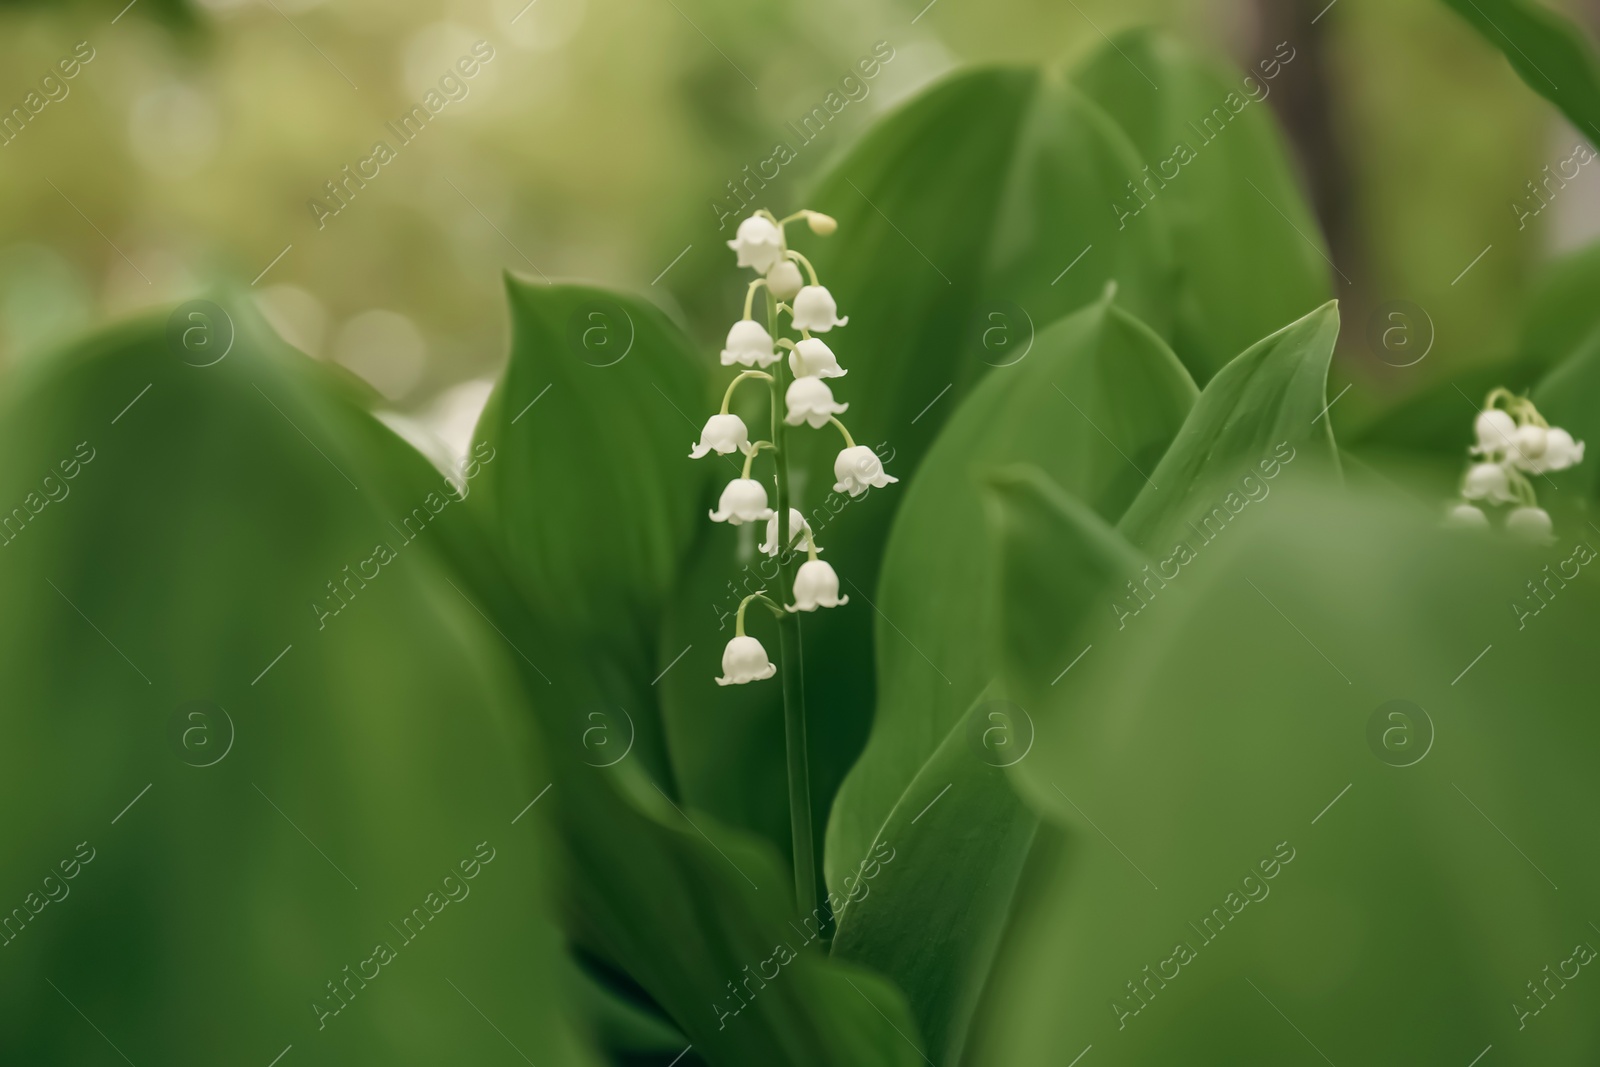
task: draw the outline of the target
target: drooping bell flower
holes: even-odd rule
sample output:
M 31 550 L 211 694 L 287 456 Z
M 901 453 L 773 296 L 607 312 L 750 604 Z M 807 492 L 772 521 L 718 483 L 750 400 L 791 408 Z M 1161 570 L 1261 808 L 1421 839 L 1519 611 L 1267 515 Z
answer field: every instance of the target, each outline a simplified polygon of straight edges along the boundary
M 836 326 L 845 326 L 849 318 L 840 318 L 835 300 L 824 286 L 808 285 L 800 289 L 793 302 L 792 322 L 795 328 L 817 333 L 827 332 Z
M 797 426 L 804 422 L 815 428 L 822 428 L 834 415 L 845 412 L 850 405 L 835 403 L 830 387 L 818 377 L 801 377 L 791 383 L 786 392 L 785 399 L 787 411 L 785 421 L 792 426 Z
M 694 445 L 689 458 L 701 458 L 711 451 L 724 455 L 746 451 L 750 445 L 747 426 L 739 416 L 731 414 L 718 414 L 710 417 L 705 425 L 698 444 Z
M 795 578 L 793 588 L 796 603 L 786 606 L 791 611 L 813 611 L 820 607 L 836 607 L 848 603 L 848 597 L 839 597 L 839 579 L 831 564 L 812 558 L 800 566 Z
M 801 543 L 813 533 L 799 509 L 791 508 L 789 521 L 790 535 L 790 547 Z M 767 520 L 766 539 L 759 547 L 761 551 L 770 556 L 778 556 L 779 548 L 778 516 L 774 514 Z
M 836 356 L 826 343 L 817 338 L 805 338 L 795 343 L 789 357 L 789 366 L 796 379 L 805 377 L 832 378 L 841 377 L 849 373 L 840 367 Z
M 776 665 L 770 661 L 764 648 L 758 639 L 742 634 L 731 638 L 725 648 L 722 659 L 723 675 L 715 680 L 720 685 L 741 684 L 771 678 L 776 672 Z
M 739 365 L 746 366 L 768 367 L 779 359 L 772 338 L 764 326 L 750 319 L 744 319 L 735 323 L 729 332 L 725 347 L 721 353 L 721 363 L 725 366 Z
M 1523 539 L 1540 544 L 1547 544 L 1554 540 L 1552 519 L 1543 508 L 1526 506 L 1514 509 L 1506 517 L 1505 524 L 1508 531 Z
M 764 274 L 769 270 L 782 254 L 782 235 L 778 226 L 770 219 L 757 213 L 745 219 L 738 226 L 735 238 L 727 242 L 728 246 L 736 252 L 738 267 L 750 267 Z
M 838 492 L 846 492 L 853 497 L 860 495 L 870 488 L 880 488 L 899 480 L 894 477 L 887 475 L 879 458 L 870 447 L 859 445 L 853 445 L 840 451 L 835 461 L 834 470 L 837 481 L 833 489 Z
M 738 525 L 770 519 L 775 514 L 768 505 L 766 488 L 759 482 L 746 476 L 730 481 L 721 494 L 718 509 L 710 513 L 710 518 L 714 521 Z

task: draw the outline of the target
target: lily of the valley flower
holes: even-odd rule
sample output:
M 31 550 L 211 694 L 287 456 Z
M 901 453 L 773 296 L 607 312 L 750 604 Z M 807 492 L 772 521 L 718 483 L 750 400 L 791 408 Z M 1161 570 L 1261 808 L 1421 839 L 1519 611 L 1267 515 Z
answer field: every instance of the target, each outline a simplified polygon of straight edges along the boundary
M 833 416 L 847 410 L 849 405 L 835 402 L 830 388 L 822 379 L 815 377 L 801 377 L 791 383 L 786 392 L 785 399 L 787 411 L 785 421 L 792 426 L 797 426 L 804 422 L 815 428 L 820 428 L 828 423 Z
M 714 521 L 738 525 L 770 519 L 775 514 L 769 506 L 765 487 L 759 482 L 747 477 L 731 480 L 721 494 L 718 509 L 710 513 L 710 518 Z
M 780 229 L 770 218 L 757 214 L 743 220 L 737 228 L 735 239 L 728 241 L 727 245 L 737 253 L 737 262 L 739 267 L 751 267 L 764 274 L 782 255 L 783 238 Z
M 732 637 L 725 648 L 722 659 L 723 676 L 716 679 L 718 685 L 742 684 L 772 678 L 778 668 L 769 659 L 763 645 L 754 637 L 741 635 Z
M 1491 503 L 1513 503 L 1518 497 L 1511 491 L 1509 476 L 1504 466 L 1498 463 L 1484 462 L 1475 464 L 1467 471 L 1462 488 L 1462 496 L 1468 500 L 1485 500 Z
M 751 319 L 744 319 L 735 323 L 729 332 L 725 347 L 721 353 L 721 361 L 724 366 L 734 365 L 768 367 L 780 358 L 775 351 L 772 337 L 763 326 Z
M 1526 506 L 1514 509 L 1507 516 L 1505 523 L 1508 531 L 1529 541 L 1542 544 L 1548 543 L 1554 540 L 1552 519 L 1546 511 L 1536 506 Z
M 820 607 L 837 607 L 848 603 L 848 597 L 839 597 L 839 578 L 829 563 L 813 558 L 801 565 L 796 575 L 793 586 L 796 603 L 787 606 L 789 611 L 813 611 Z
M 1461 529 L 1487 529 L 1489 525 L 1488 518 L 1481 509 L 1471 504 L 1463 503 L 1454 506 L 1447 514 L 1445 520 L 1445 525 L 1450 528 Z
M 776 298 L 781 301 L 791 300 L 797 295 L 803 286 L 803 279 L 798 266 L 793 260 L 786 258 L 777 261 L 766 274 L 766 280 L 768 287 Z
M 836 356 L 826 343 L 817 338 L 807 337 L 794 344 L 789 356 L 789 366 L 796 379 L 807 377 L 830 378 L 841 377 L 849 373 L 840 367 Z
M 705 425 L 698 444 L 692 447 L 690 458 L 700 458 L 712 451 L 725 455 L 747 450 L 750 445 L 748 430 L 743 420 L 737 415 L 724 413 L 711 416 Z
M 1461 497 L 1466 501 L 1490 505 L 1511 504 L 1516 506 L 1504 518 L 1507 532 L 1542 544 L 1553 538 L 1550 514 L 1537 506 L 1537 495 L 1529 474 L 1545 477 L 1583 462 L 1584 445 L 1563 428 L 1550 426 L 1530 399 L 1518 396 L 1503 387 L 1491 391 L 1474 423 L 1475 444 L 1467 450 L 1475 459 L 1462 478 Z M 1459 503 L 1449 511 L 1444 525 L 1459 528 L 1480 527 L 1488 525 L 1487 515 L 1472 503 Z
M 791 508 L 789 521 L 790 537 L 790 547 L 812 536 L 812 531 L 799 509 Z M 759 547 L 761 551 L 770 556 L 776 556 L 779 552 L 778 516 L 775 514 L 767 520 L 766 539 Z
M 837 481 L 833 489 L 838 492 L 846 492 L 853 497 L 858 496 L 871 488 L 881 488 L 899 480 L 886 474 L 882 462 L 873 450 L 866 446 L 852 445 L 840 451 L 835 461 L 834 470 Z
M 836 302 L 826 288 L 816 284 L 801 287 L 793 302 L 792 322 L 796 328 L 816 333 L 826 332 L 837 326 L 847 325 L 848 317 L 840 319 Z

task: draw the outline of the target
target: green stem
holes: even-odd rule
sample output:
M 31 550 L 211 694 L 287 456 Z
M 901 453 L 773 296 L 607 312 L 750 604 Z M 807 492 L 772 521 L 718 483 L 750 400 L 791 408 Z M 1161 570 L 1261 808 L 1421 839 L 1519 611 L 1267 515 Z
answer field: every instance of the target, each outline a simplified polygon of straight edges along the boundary
M 724 416 L 729 413 L 732 397 L 737 386 L 743 381 L 750 378 L 759 378 L 771 380 L 771 376 L 761 371 L 749 370 L 740 373 L 731 381 L 725 392 L 720 411 Z
M 816 287 L 819 283 L 817 273 L 809 260 L 802 254 L 796 251 L 786 251 L 787 258 L 799 262 L 806 270 L 811 280 L 811 284 Z
M 843 423 L 835 417 L 830 417 L 830 422 L 837 427 L 842 434 L 848 448 L 854 448 L 856 445 L 851 435 Z
M 754 295 L 757 289 L 767 286 L 766 278 L 762 277 L 756 279 L 749 284 L 745 301 L 743 318 L 748 321 L 752 316 L 753 303 Z
M 818 913 L 817 873 L 812 822 L 803 680 L 803 664 L 799 618 L 787 611 L 779 621 L 779 657 L 784 713 L 792 846 L 797 906 L 802 917 L 811 916 L 820 928 L 825 917 Z M 794 602 L 787 547 L 791 544 L 787 425 L 779 415 L 789 375 L 784 361 L 776 363 L 771 385 L 772 438 L 776 445 L 776 469 L 778 528 L 778 588 L 780 605 Z M 768 289 L 768 332 L 776 334 L 778 304 Z

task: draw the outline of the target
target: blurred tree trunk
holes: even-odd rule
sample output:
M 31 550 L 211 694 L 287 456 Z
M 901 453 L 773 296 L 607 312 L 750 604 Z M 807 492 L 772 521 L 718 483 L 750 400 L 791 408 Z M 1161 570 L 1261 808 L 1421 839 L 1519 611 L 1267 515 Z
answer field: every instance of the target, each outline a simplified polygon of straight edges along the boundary
M 1327 51 L 1329 21 L 1337 15 L 1328 0 L 1254 0 L 1257 53 L 1266 55 L 1282 41 L 1298 51 L 1293 65 L 1268 98 L 1287 133 L 1309 188 L 1313 205 L 1335 264 L 1361 288 L 1366 281 L 1363 241 L 1357 214 L 1352 169 L 1334 115 L 1335 88 L 1330 79 Z M 1346 301 L 1357 294 L 1340 292 L 1339 297 Z M 1600 0 L 1587 1 L 1600 8 Z

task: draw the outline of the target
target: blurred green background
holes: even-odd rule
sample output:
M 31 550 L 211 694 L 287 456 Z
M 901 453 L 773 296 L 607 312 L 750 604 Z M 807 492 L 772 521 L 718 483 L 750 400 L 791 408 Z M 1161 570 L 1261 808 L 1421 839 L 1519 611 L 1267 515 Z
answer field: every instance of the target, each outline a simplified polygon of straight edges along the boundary
M 1352 429 L 1413 394 L 1511 349 L 1518 304 L 1542 262 L 1600 232 L 1600 183 L 1588 169 L 1523 231 L 1510 204 L 1545 165 L 1567 158 L 1577 138 L 1464 23 L 1434 0 L 1079 0 L 1066 4 L 1029 0 L 831 0 L 821 3 L 748 4 L 716 0 L 153 0 L 0 5 L 0 108 L 9 113 L 81 41 L 95 56 L 0 152 L 0 365 L 8 372 L 89 326 L 196 293 L 221 273 L 252 286 L 266 316 L 293 344 L 366 378 L 398 408 L 447 424 L 477 389 L 438 401 L 453 386 L 494 374 L 507 348 L 499 270 L 594 280 L 644 291 L 684 312 L 704 340 L 715 336 L 735 297 L 722 243 L 732 232 L 714 204 L 733 206 L 726 185 L 787 141 L 797 152 L 764 192 L 765 203 L 787 207 L 873 117 L 939 75 L 971 60 L 1044 61 L 1081 53 L 1120 28 L 1154 21 L 1249 65 L 1290 39 L 1298 53 L 1268 97 L 1289 130 L 1343 279 L 1336 286 L 1347 324 L 1334 377 L 1357 382 L 1338 415 Z M 343 167 L 359 163 L 387 128 L 482 39 L 495 53 L 454 101 L 320 229 L 308 204 Z M 1374 307 L 1403 298 L 1425 309 L 1438 335 L 1428 360 L 1399 370 L 1374 360 L 1366 336 Z M 790 130 L 881 40 L 894 56 L 810 143 Z M 1600 22 L 1600 4 L 1564 5 L 1590 28 Z

